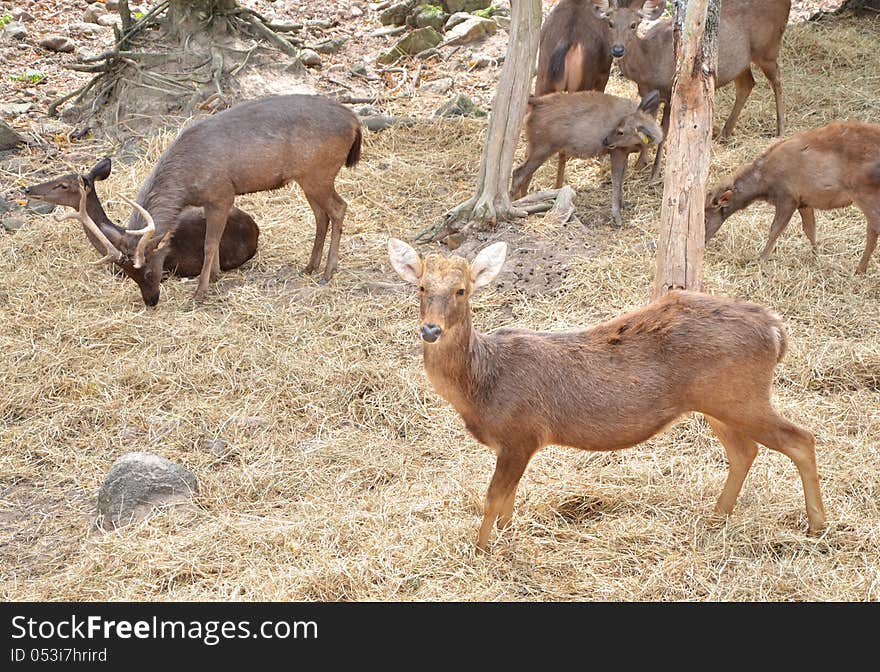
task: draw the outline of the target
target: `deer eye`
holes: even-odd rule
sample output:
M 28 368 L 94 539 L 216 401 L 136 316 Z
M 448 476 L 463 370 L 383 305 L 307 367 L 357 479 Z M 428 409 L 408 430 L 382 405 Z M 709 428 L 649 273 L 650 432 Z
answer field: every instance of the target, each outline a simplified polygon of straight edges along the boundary
M 62 183 L 57 186 L 57 188 L 64 190 L 65 190 L 69 189 L 67 185 Z
M 419 291 L 421 292 L 425 292 L 425 287 L 422 285 L 419 286 Z
M 614 22 L 609 20 L 609 27 L 614 28 Z
M 456 295 L 458 296 L 462 296 L 465 294 L 465 290 L 462 288 L 461 288 L 456 291 Z
M 618 135 L 620 136 L 624 135 L 624 131 L 622 129 L 618 129 L 617 132 Z
M 636 23 L 632 23 L 630 27 L 632 30 L 636 29 L 637 25 Z

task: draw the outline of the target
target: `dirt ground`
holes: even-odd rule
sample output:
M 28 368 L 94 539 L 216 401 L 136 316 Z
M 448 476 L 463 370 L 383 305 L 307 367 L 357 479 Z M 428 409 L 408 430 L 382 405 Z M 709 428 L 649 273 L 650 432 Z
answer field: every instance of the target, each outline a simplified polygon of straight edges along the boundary
M 15 600 L 879 600 L 880 585 L 880 260 L 874 259 L 865 277 L 852 275 L 864 244 L 864 216 L 854 207 L 818 214 L 818 257 L 793 222 L 767 263 L 757 263 L 773 211 L 761 204 L 731 218 L 708 247 L 704 274 L 708 292 L 754 300 L 783 314 L 790 350 L 777 370 L 775 400 L 782 414 L 814 432 L 829 526 L 820 538 L 807 537 L 801 482 L 788 458 L 761 449 L 733 515 L 722 524 L 708 517 L 728 471 L 723 450 L 702 417 L 689 417 L 637 449 L 598 455 L 552 446 L 534 458 L 519 489 L 513 526 L 495 540 L 490 556 L 475 557 L 473 544 L 494 462 L 492 453 L 469 436 L 457 414 L 433 391 L 422 370 L 416 294 L 391 271 L 384 247 L 389 235 L 407 240 L 471 194 L 486 120 L 430 120 L 444 96 L 417 95 L 383 103 L 384 111 L 423 118 L 412 127 L 365 134 L 362 163 L 340 174 L 336 186 L 349 205 L 337 276 L 326 286 L 302 275 L 315 229 L 299 188 L 242 197 L 236 204 L 255 215 L 262 231 L 258 256 L 213 285 L 206 305 L 192 307 L 192 281 L 167 280 L 157 309 L 145 309 L 135 286 L 86 263 L 96 258 L 79 229 L 33 213 L 19 232 L 0 235 L 0 598 Z M 608 164 L 573 160 L 568 171 L 583 228 L 549 226 L 540 215 L 475 237 L 471 245 L 507 239 L 512 251 L 500 284 L 473 298 L 476 328 L 564 329 L 589 324 L 644 304 L 652 281 L 661 187 L 638 174 L 627 178 L 623 229 L 611 227 Z M 843 16 L 789 26 L 781 59 L 789 133 L 848 117 L 878 122 L 880 18 Z M 194 470 L 201 484 L 196 509 L 167 509 L 134 526 L 103 534 L 92 529 L 96 493 L 114 459 L 133 449 L 157 452 Z M 103 138 L 64 139 L 71 127 L 42 117 L 59 55 L 34 63 L 51 75 L 48 83 L 30 88 L 14 81 L 14 97 L 37 96 L 21 123 L 43 140 L 1 163 L 3 191 L 93 160 L 95 152 L 117 147 Z M 761 74 L 731 142 L 713 146 L 713 180 L 755 156 L 773 139 L 773 97 Z M 362 37 L 379 26 L 370 12 L 335 30 L 363 31 L 308 81 L 321 92 L 366 85 L 344 74 L 355 59 L 368 63 L 385 39 Z M 139 156 L 117 164 L 100 191 L 114 221 L 126 216 L 119 194 L 133 194 L 175 132 L 139 139 Z M 464 53 L 422 73 L 426 80 L 450 74 L 460 89 L 487 106 L 498 74 L 495 66 L 469 71 Z M 255 2 L 262 12 L 303 10 L 321 18 L 348 7 L 348 2 Z M 733 105 L 731 88 L 718 93 L 716 128 Z M 556 168 L 547 164 L 536 174 L 532 189 L 549 188 Z M 504 32 L 473 50 L 503 54 Z M 613 77 L 610 92 L 634 96 L 632 84 Z M 209 446 L 218 437 L 229 445 L 221 456 Z

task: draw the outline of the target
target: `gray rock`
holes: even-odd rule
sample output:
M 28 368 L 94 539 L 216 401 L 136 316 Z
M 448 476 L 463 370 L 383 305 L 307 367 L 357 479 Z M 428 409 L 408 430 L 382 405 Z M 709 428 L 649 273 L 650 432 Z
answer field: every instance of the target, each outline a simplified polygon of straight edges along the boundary
M 169 505 L 191 502 L 193 494 L 198 492 L 197 479 L 191 471 L 161 456 L 144 452 L 132 452 L 124 455 L 114 462 L 98 494 L 98 506 L 99 522 L 105 530 L 119 527 L 141 520 L 155 508 Z
M 493 64 L 497 60 L 482 52 L 474 52 L 469 56 L 468 63 L 469 67 L 474 68 L 483 68 Z
M 12 102 L 0 104 L 0 114 L 16 116 L 15 115 L 23 114 L 28 111 L 33 107 L 33 103 L 18 99 Z
M 493 15 L 492 20 L 497 24 L 499 28 L 509 31 L 511 23 L 510 17 L 506 15 Z
M 107 10 L 114 11 L 118 11 L 119 5 L 119 0 L 107 0 L 103 3 Z M 130 7 L 130 11 L 133 13 Z
M 56 205 L 42 201 L 29 201 L 26 207 L 27 210 L 39 214 L 48 214 L 54 211 Z
M 241 416 L 234 419 L 237 424 L 248 427 L 267 428 L 270 426 L 270 420 L 263 416 Z
M 84 22 L 76 22 L 69 24 L 69 31 L 89 36 L 93 36 L 102 35 L 105 31 L 99 26 L 95 24 Z
M 26 219 L 19 217 L 8 217 L 0 221 L 0 224 L 5 231 L 13 232 L 17 231 L 26 225 Z
M 303 28 L 303 24 L 287 20 L 282 20 L 278 21 L 273 21 L 271 24 L 272 29 L 278 32 L 293 32 L 301 30 Z
M 321 66 L 321 57 L 314 49 L 302 49 L 299 53 L 299 57 L 304 66 L 311 67 Z
M 5 198 L 0 193 L 0 215 L 7 213 L 11 208 Z
M 115 25 L 121 27 L 121 17 L 109 14 L 104 14 L 106 15 L 99 16 L 97 20 L 97 25 L 105 27 L 111 27 Z
M 492 4 L 492 0 L 444 0 L 444 3 L 447 9 L 450 13 L 461 12 L 472 12 L 476 10 L 488 8 Z
M 377 114 L 361 118 L 362 125 L 371 131 L 380 131 L 390 127 L 399 125 L 410 126 L 414 124 L 414 119 L 407 117 L 392 116 L 381 114 Z
M 82 17 L 82 21 L 86 23 L 98 24 L 98 18 L 107 14 L 107 10 L 100 2 L 87 7 Z
M 372 106 L 362 106 L 355 111 L 361 117 L 365 117 L 377 115 L 382 114 L 378 107 Z
M 405 2 L 395 3 L 380 13 L 379 20 L 382 25 L 392 25 L 401 26 L 405 24 L 407 18 L 414 4 L 411 0 Z
M 16 21 L 23 22 L 32 22 L 35 20 L 33 15 L 21 8 L 17 8 L 12 10 L 11 14 L 12 18 Z
M 9 126 L 0 118 L 0 151 L 14 148 L 17 145 L 25 142 L 24 138 Z
M 381 28 L 374 31 L 370 35 L 374 37 L 391 36 L 403 33 L 406 29 L 405 26 L 389 26 L 387 27 Z
M 498 26 L 495 21 L 476 16 L 471 16 L 470 18 L 454 26 L 446 35 L 445 44 L 463 44 L 475 41 L 487 35 L 497 32 Z
M 487 113 L 480 108 L 467 96 L 463 94 L 457 94 L 450 99 L 435 111 L 435 116 L 442 117 L 454 117 L 458 116 L 465 117 L 485 117 Z
M 336 54 L 348 40 L 347 36 L 338 38 L 327 40 L 314 46 L 314 51 L 323 54 Z
M 457 25 L 471 18 L 471 15 L 465 12 L 457 12 L 450 15 L 445 24 L 444 29 L 445 31 L 449 31 Z
M 361 76 L 366 77 L 368 74 L 367 66 L 363 63 L 359 63 L 351 66 L 350 71 L 352 74 Z
M 50 34 L 42 38 L 38 43 L 41 47 L 50 51 L 62 53 L 70 53 L 74 51 L 76 45 L 71 39 L 65 36 L 56 34 Z
M 11 40 L 22 40 L 29 34 L 26 28 L 21 22 L 11 22 L 5 26 L 3 33 L 4 38 Z
M 409 55 L 413 55 L 435 46 L 442 41 L 442 37 L 440 33 L 430 27 L 415 29 L 408 35 L 402 39 L 393 47 L 389 50 L 379 55 L 377 62 L 381 64 L 385 64 L 392 63 L 402 56 Z
M 233 452 L 233 450 L 229 445 L 227 441 L 221 438 L 207 439 L 207 438 L 203 440 L 203 448 L 206 450 L 210 450 L 218 458 L 223 458 Z
M 420 28 L 427 27 L 431 27 L 438 31 L 442 31 L 448 17 L 448 15 L 439 7 L 435 5 L 426 5 L 417 9 L 411 16 L 411 23 Z
M 360 7 L 354 5 L 349 8 L 349 16 L 352 18 L 357 18 L 363 16 L 364 12 Z
M 454 83 L 452 77 L 446 77 L 421 83 L 419 90 L 423 93 L 442 95 L 448 92 L 452 87 Z

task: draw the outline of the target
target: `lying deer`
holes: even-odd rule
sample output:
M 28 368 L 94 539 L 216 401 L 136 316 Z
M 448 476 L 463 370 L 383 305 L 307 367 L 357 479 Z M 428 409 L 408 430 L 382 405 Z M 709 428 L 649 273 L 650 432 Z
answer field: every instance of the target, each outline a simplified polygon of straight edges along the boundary
M 458 411 L 471 435 L 497 452 L 496 468 L 489 487 L 476 547 L 485 550 L 493 523 L 503 529 L 511 520 L 517 486 L 532 456 L 548 443 L 595 451 L 624 449 L 646 441 L 686 412 L 702 412 L 725 448 L 729 462 L 728 478 L 714 510 L 723 515 L 731 512 L 760 444 L 785 454 L 794 462 L 802 478 L 810 532 L 819 532 L 826 520 L 818 480 L 813 435 L 778 415 L 770 400 L 774 369 L 786 351 L 786 336 L 779 317 L 765 308 L 745 302 L 686 291 L 674 291 L 647 306 L 585 329 L 553 333 L 507 328 L 483 335 L 472 328 L 469 298 L 474 291 L 491 283 L 500 271 L 506 255 L 506 243 L 496 243 L 482 250 L 470 264 L 461 257 L 446 258 L 433 254 L 422 260 L 412 247 L 393 238 L 387 244 L 392 266 L 403 279 L 420 287 L 424 368 L 435 390 Z
M 604 91 L 609 77 L 612 59 L 608 45 L 607 28 L 606 22 L 599 18 L 590 5 L 590 0 L 560 0 L 545 20 L 541 32 L 535 91 L 536 97 L 556 92 L 574 92 L 586 90 Z M 555 187 L 560 188 L 563 184 L 567 157 L 560 152 L 558 159 L 557 177 Z M 628 5 L 639 9 L 645 0 L 631 0 Z
M 79 210 L 83 193 L 81 185 L 87 190 L 85 208 L 89 217 L 108 239 L 115 240 L 119 247 L 125 247 L 126 232 L 112 222 L 106 214 L 95 191 L 94 182 L 106 179 L 110 174 L 112 167 L 110 158 L 104 158 L 84 174 L 71 173 L 24 189 L 29 198 Z M 189 207 L 181 211 L 172 236 L 163 253 L 162 266 L 164 273 L 181 277 L 196 277 L 202 268 L 206 220 L 201 209 Z M 254 256 L 258 247 L 259 229 L 251 216 L 233 206 L 220 245 L 220 266 L 223 271 L 237 268 Z M 139 285 L 144 302 L 148 305 L 156 305 L 159 295 L 158 283 L 164 276 L 148 274 L 149 268 L 135 269 L 129 256 L 123 256 L 118 262 L 118 267 Z M 104 253 L 103 244 L 85 223 L 83 227 L 89 241 L 99 252 Z
M 801 132 L 772 145 L 754 161 L 741 167 L 707 194 L 705 209 L 706 225 L 706 242 L 710 240 L 728 217 L 758 200 L 766 201 L 775 207 L 775 216 L 770 228 L 769 238 L 759 258 L 766 261 L 796 209 L 800 213 L 803 231 L 816 251 L 814 209 L 825 210 L 841 208 L 854 204 L 862 210 L 867 220 L 867 236 L 865 248 L 856 273 L 865 273 L 880 234 L 880 125 L 857 122 L 836 122 L 825 126 Z
M 791 4 L 790 0 L 724 0 L 721 4 L 718 38 L 718 62 L 715 85 L 717 89 L 733 81 L 736 87 L 736 96 L 733 108 L 720 134 L 722 140 L 732 134 L 739 115 L 755 84 L 749 64 L 754 63 L 763 71 L 774 92 L 776 107 L 776 135 L 784 134 L 784 112 L 781 85 L 777 60 L 782 36 L 786 27 Z M 667 7 L 665 0 L 646 0 L 641 9 L 626 6 L 614 0 L 592 0 L 597 14 L 608 22 L 608 46 L 613 57 L 618 58 L 621 70 L 625 76 L 637 83 L 640 94 L 650 90 L 658 90 L 665 104 L 661 124 L 664 134 L 668 133 L 669 116 L 668 107 L 675 68 L 673 41 L 673 26 L 671 20 L 661 22 L 650 28 L 642 38 L 636 34 L 642 20 L 652 21 L 660 18 Z M 662 156 L 661 146 L 654 161 L 652 176 L 657 177 Z
M 659 100 L 657 92 L 651 92 L 639 102 L 593 91 L 574 93 L 557 93 L 539 97 L 530 97 L 525 122 L 525 131 L 528 145 L 526 161 L 513 172 L 511 197 L 515 199 L 525 195 L 534 172 L 551 156 L 556 153 L 582 158 L 587 158 L 610 154 L 612 170 L 612 215 L 616 224 L 622 225 L 621 213 L 622 187 L 628 155 L 661 142 L 663 135 L 654 118 Z
M 219 246 L 236 195 L 279 188 L 294 181 L 301 186 L 315 216 L 316 234 L 310 260 L 304 271 L 309 274 L 319 267 L 328 226 L 332 222 L 331 241 L 323 278 L 328 282 L 337 268 L 339 244 L 347 205 L 335 190 L 335 178 L 342 166 L 354 166 L 360 158 L 362 132 L 358 118 L 351 110 L 328 98 L 306 95 L 283 95 L 242 103 L 186 128 L 163 154 L 138 194 L 129 222 L 126 244 L 131 247 L 135 234 L 140 237 L 134 248 L 134 268 L 150 266 L 160 270 L 161 262 L 156 260 L 158 243 L 177 226 L 179 213 L 188 206 L 204 207 L 206 226 L 203 262 L 195 295 L 196 302 L 204 299 L 209 283 L 220 271 Z M 123 255 L 112 241 L 106 249 L 109 259 Z

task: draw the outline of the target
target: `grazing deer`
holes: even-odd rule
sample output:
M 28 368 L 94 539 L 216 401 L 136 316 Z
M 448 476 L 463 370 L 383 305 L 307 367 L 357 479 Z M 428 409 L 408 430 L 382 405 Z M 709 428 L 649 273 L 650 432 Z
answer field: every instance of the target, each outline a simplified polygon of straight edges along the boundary
M 710 240 L 728 217 L 758 200 L 766 201 L 775 207 L 775 216 L 770 228 L 768 240 L 759 258 L 766 261 L 796 209 L 800 213 L 803 231 L 816 251 L 814 209 L 825 210 L 841 208 L 854 203 L 864 214 L 867 221 L 867 235 L 865 248 L 856 273 L 865 273 L 880 234 L 880 125 L 849 121 L 839 122 L 801 132 L 773 144 L 756 160 L 741 167 L 707 194 L 705 207 L 706 227 L 706 242 Z
M 200 301 L 204 299 L 209 283 L 220 271 L 219 246 L 236 195 L 280 188 L 294 180 L 301 186 L 315 216 L 316 233 L 310 260 L 303 272 L 312 273 L 320 264 L 328 225 L 332 223 L 331 242 L 322 282 L 329 281 L 337 267 L 339 245 L 347 204 L 334 189 L 335 178 L 342 166 L 354 167 L 360 157 L 362 134 L 358 118 L 351 110 L 328 98 L 308 95 L 282 95 L 242 103 L 187 127 L 163 154 L 138 194 L 129 222 L 129 235 L 136 229 L 141 238 L 135 250 L 134 267 L 153 265 L 158 242 L 177 225 L 179 212 L 187 206 L 204 207 L 206 222 L 203 263 L 194 299 Z M 107 250 L 109 258 L 122 254 L 112 244 Z
M 496 468 L 489 487 L 476 547 L 485 549 L 493 524 L 503 528 L 511 521 L 516 488 L 533 454 L 550 443 L 594 451 L 619 450 L 644 442 L 687 412 L 702 412 L 725 448 L 729 462 L 728 478 L 714 510 L 721 514 L 730 514 L 758 449 L 758 443 L 789 456 L 801 475 L 810 532 L 818 532 L 825 523 L 812 434 L 786 420 L 773 408 L 770 397 L 774 370 L 786 350 L 786 336 L 779 317 L 765 308 L 745 302 L 686 291 L 673 291 L 647 306 L 585 329 L 552 333 L 506 327 L 485 335 L 472 329 L 469 297 L 474 291 L 494 281 L 506 256 L 506 243 L 495 243 L 482 250 L 470 264 L 460 257 L 445 258 L 433 253 L 422 260 L 412 247 L 393 238 L 387 243 L 392 266 L 403 279 L 420 287 L 424 367 L 435 390 L 458 411 L 471 435 L 497 452 Z
M 87 189 L 85 205 L 87 214 L 108 239 L 116 240 L 119 247 L 125 247 L 126 231 L 115 225 L 106 214 L 95 191 L 94 183 L 107 178 L 112 170 L 111 158 L 104 158 L 83 175 L 72 173 L 23 189 L 29 198 L 79 210 L 81 201 L 81 184 Z M 196 277 L 202 268 L 206 221 L 202 209 L 189 207 L 181 211 L 170 242 L 164 249 L 162 267 L 165 273 L 182 277 Z M 233 206 L 220 243 L 220 264 L 223 271 L 237 268 L 254 256 L 258 247 L 259 229 L 251 216 Z M 147 305 L 155 305 L 159 296 L 158 284 L 163 274 L 148 274 L 149 266 L 136 269 L 128 256 L 123 256 L 117 263 L 119 269 L 139 285 L 144 301 Z M 102 254 L 106 251 L 99 240 L 85 224 L 84 231 L 91 244 Z
M 622 185 L 628 155 L 644 147 L 655 145 L 662 140 L 663 135 L 654 118 L 659 100 L 658 92 L 651 92 L 639 102 L 594 91 L 585 91 L 576 93 L 556 93 L 538 97 L 530 97 L 525 122 L 525 131 L 528 145 L 526 161 L 513 172 L 511 198 L 519 198 L 525 195 L 533 174 L 549 157 L 558 152 L 569 156 L 587 158 L 610 154 L 612 169 L 612 216 L 617 225 L 621 226 Z
M 721 139 L 731 136 L 739 115 L 755 84 L 749 64 L 754 63 L 764 72 L 774 92 L 776 107 L 776 135 L 784 134 L 784 112 L 781 85 L 777 60 L 781 39 L 787 24 L 791 0 L 724 0 L 721 4 L 718 38 L 718 63 L 716 77 L 716 89 L 735 81 L 736 96 L 733 108 L 720 134 Z M 642 20 L 655 20 L 661 18 L 666 6 L 665 0 L 647 0 L 641 9 L 626 7 L 613 0 L 592 0 L 596 13 L 608 23 L 608 43 L 612 56 L 618 59 L 623 75 L 637 83 L 640 95 L 649 90 L 658 90 L 665 105 L 661 123 L 664 134 L 668 133 L 669 115 L 668 107 L 675 68 L 673 42 L 673 26 L 671 20 L 661 22 L 650 28 L 642 38 L 636 34 Z M 657 177 L 662 156 L 662 145 L 657 152 L 651 176 Z

